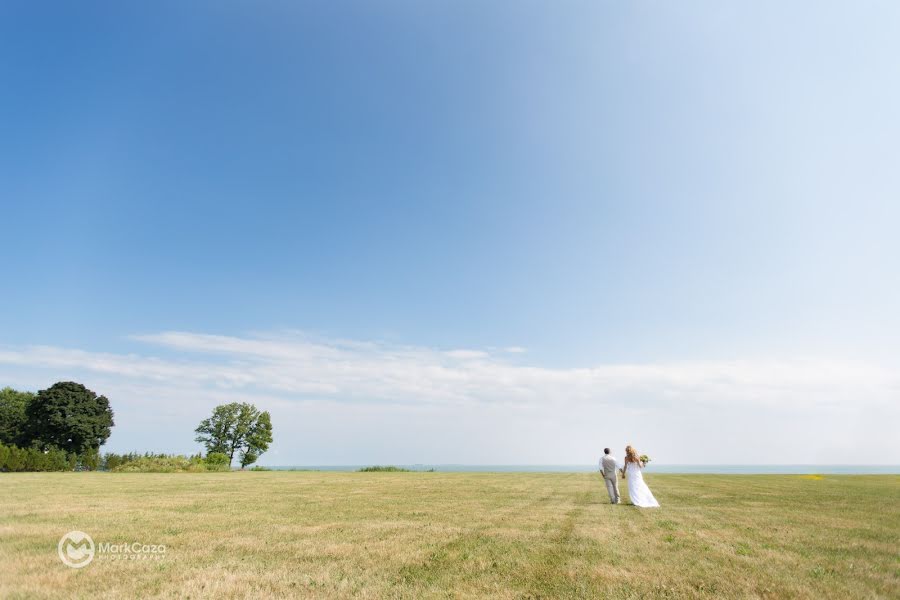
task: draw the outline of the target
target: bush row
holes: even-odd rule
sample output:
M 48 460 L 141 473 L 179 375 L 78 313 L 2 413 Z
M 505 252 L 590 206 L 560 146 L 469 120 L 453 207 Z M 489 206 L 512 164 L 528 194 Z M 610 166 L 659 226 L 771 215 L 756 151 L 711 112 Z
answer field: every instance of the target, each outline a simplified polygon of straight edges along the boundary
M 408 472 L 411 470 L 404 468 L 398 467 L 393 465 L 387 466 L 376 465 L 374 466 L 370 466 L 359 468 L 356 472 Z
M 57 448 L 51 448 L 45 451 L 35 447 L 27 448 L 20 448 L 14 445 L 0 444 L 0 471 L 13 472 L 31 471 L 35 472 L 89 470 L 100 470 L 120 472 L 177 472 L 230 471 L 229 457 L 221 453 L 209 453 L 205 458 L 200 455 L 190 456 L 147 453 L 128 453 L 122 454 L 108 453 L 101 456 L 97 450 L 90 449 L 81 454 L 68 453 Z
M 157 472 L 161 473 L 182 472 L 230 471 L 230 466 L 227 455 L 219 453 L 210 453 L 204 458 L 200 454 L 188 457 L 181 455 L 167 455 L 163 454 L 142 456 L 131 460 L 127 460 L 113 466 L 108 469 L 117 472 Z
M 54 471 L 92 470 L 97 468 L 100 456 L 95 452 L 87 452 L 81 455 L 66 452 L 55 447 L 45 452 L 37 448 L 20 448 L 16 446 L 0 444 L 0 471 L 16 472 L 23 471 L 35 471 L 39 472 Z

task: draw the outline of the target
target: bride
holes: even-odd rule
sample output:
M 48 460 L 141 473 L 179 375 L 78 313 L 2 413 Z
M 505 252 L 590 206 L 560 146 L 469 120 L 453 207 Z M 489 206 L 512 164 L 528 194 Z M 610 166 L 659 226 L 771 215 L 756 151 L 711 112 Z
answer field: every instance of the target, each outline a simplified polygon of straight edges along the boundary
M 627 480 L 628 491 L 630 499 L 633 505 L 645 508 L 656 507 L 660 506 L 643 479 L 642 471 L 643 465 L 637 452 L 631 445 L 626 447 L 625 466 L 622 473 Z

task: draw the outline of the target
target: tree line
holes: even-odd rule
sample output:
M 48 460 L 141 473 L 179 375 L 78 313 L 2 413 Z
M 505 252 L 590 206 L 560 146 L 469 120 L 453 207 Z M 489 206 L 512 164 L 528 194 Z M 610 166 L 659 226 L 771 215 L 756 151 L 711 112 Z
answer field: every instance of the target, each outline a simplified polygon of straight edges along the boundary
M 109 437 L 114 424 L 114 415 L 108 399 L 75 382 L 59 382 L 48 388 L 34 393 L 6 387 L 0 390 L 0 471 L 62 471 L 85 470 L 136 471 L 184 471 L 229 470 L 236 457 L 242 469 L 256 462 L 272 441 L 272 428 L 270 414 L 248 403 L 233 403 L 217 406 L 210 418 L 203 420 L 195 431 L 195 440 L 205 446 L 208 455 L 187 456 L 149 453 L 100 454 L 99 449 Z

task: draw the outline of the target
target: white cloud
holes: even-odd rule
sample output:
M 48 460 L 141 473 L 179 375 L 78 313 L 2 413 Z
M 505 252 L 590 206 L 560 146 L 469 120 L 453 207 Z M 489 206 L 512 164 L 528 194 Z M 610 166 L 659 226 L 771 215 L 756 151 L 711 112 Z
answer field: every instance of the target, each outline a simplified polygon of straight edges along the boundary
M 701 436 L 708 443 L 739 425 L 722 419 L 745 419 L 745 425 L 772 431 L 785 426 L 776 419 L 805 417 L 809 422 L 825 422 L 821 436 L 839 436 L 848 411 L 875 416 L 879 421 L 896 418 L 900 379 L 895 370 L 868 363 L 817 359 L 670 362 L 637 364 L 603 364 L 588 368 L 548 368 L 509 361 L 510 349 L 440 349 L 359 341 L 314 339 L 296 332 L 237 337 L 186 332 L 165 332 L 132 337 L 146 348 L 142 353 L 117 354 L 46 346 L 0 348 L 0 375 L 9 383 L 34 389 L 64 378 L 80 378 L 117 401 L 135 436 L 154 419 L 185 428 L 217 402 L 241 399 L 254 401 L 284 415 L 283 422 L 305 427 L 301 412 L 314 410 L 321 420 L 338 428 L 362 414 L 369 415 L 361 427 L 381 423 L 387 414 L 402 414 L 406 441 L 420 454 L 444 427 L 456 426 L 460 431 L 494 431 L 492 440 L 481 439 L 478 444 L 501 456 L 507 447 L 531 449 L 526 433 L 541 430 L 569 455 L 574 440 L 567 439 L 590 423 L 609 429 L 633 421 L 632 428 L 659 427 L 654 436 L 668 435 L 664 423 L 694 432 L 701 425 L 718 431 Z M 798 425 L 782 434 L 809 444 L 818 440 Z M 896 453 L 896 445 L 886 442 L 881 450 Z M 683 435 L 672 433 L 670 443 L 683 442 Z M 471 437 L 453 443 L 465 446 L 472 443 Z
M 76 369 L 117 376 L 123 379 L 161 381 L 173 386 L 185 385 L 275 393 L 290 397 L 305 397 L 409 403 L 564 403 L 603 402 L 638 394 L 657 404 L 673 399 L 704 402 L 788 403 L 798 406 L 817 406 L 852 392 L 857 401 L 876 406 L 895 398 L 900 379 L 893 370 L 866 363 L 807 359 L 752 361 L 700 361 L 636 364 L 606 364 L 588 368 L 547 368 L 507 362 L 502 352 L 459 349 L 444 351 L 431 348 L 342 341 L 312 340 L 297 334 L 239 337 L 179 332 L 167 332 L 133 337 L 138 341 L 164 350 L 172 356 L 165 359 L 144 354 L 116 354 L 46 346 L 0 350 L 0 363 L 46 369 Z

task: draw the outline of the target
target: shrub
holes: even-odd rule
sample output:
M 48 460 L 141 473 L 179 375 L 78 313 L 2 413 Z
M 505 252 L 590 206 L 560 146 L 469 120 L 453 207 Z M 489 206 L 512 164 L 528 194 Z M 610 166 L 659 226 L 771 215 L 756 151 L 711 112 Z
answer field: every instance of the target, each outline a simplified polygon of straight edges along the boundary
M 110 471 L 114 470 L 123 463 L 122 456 L 114 453 L 107 453 L 104 457 L 102 463 L 102 467 L 106 470 Z
M 409 469 L 402 468 L 395 466 L 381 466 L 377 465 L 375 466 L 371 466 L 365 467 L 358 469 L 358 472 L 409 472 Z
M 0 470 L 11 471 L 32 471 L 36 472 L 51 471 L 69 471 L 75 468 L 75 456 L 66 454 L 63 450 L 53 447 L 45 452 L 38 447 L 22 448 L 12 445 L 0 445 Z
M 188 457 L 174 455 L 172 456 L 144 456 L 132 461 L 127 462 L 115 468 L 115 472 L 156 472 L 160 473 L 183 472 L 206 470 L 202 467 L 191 461 Z
M 124 464 L 137 460 L 144 457 L 153 458 L 166 455 L 159 455 L 152 453 L 141 454 L 136 452 L 123 453 L 125 454 L 106 453 L 100 461 L 100 468 L 109 471 L 114 471 Z
M 185 456 L 147 453 L 143 456 L 138 456 L 132 460 L 127 460 L 111 469 L 116 472 L 151 472 L 164 473 L 187 472 L 226 471 L 230 469 L 227 456 L 217 457 L 212 458 L 213 462 L 209 463 L 209 455 L 205 460 L 201 455 Z
M 25 451 L 15 446 L 9 446 L 8 448 L 9 452 L 6 461 L 6 470 L 13 472 L 22 471 L 25 466 Z
M 207 469 L 213 471 L 225 471 L 230 470 L 230 463 L 229 458 L 226 454 L 219 452 L 209 452 L 205 459 Z
M 65 451 L 57 448 L 51 448 L 45 455 L 45 462 L 46 470 L 59 472 L 73 470 L 69 468 L 69 457 Z
M 256 465 L 251 468 L 250 471 L 270 471 L 272 470 L 268 468 L 263 466 Z
M 25 450 L 24 459 L 24 471 L 28 471 L 39 472 L 48 470 L 47 467 L 47 458 L 44 452 L 37 448 L 32 447 Z
M 99 468 L 101 460 L 98 449 L 90 448 L 81 453 L 79 462 L 82 469 L 92 471 L 96 470 Z
M 230 471 L 230 463 L 227 456 L 221 453 L 211 453 L 205 458 L 200 454 L 190 456 L 176 455 L 149 452 L 142 454 L 134 452 L 123 454 L 108 453 L 101 457 L 97 450 L 89 450 L 83 454 L 67 453 L 62 449 L 51 447 L 45 451 L 36 446 L 24 449 L 11 445 L 0 444 L 0 471 L 66 471 L 103 469 L 116 472 L 189 472 Z

